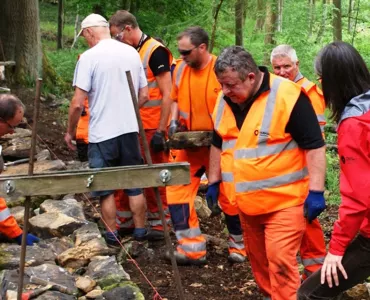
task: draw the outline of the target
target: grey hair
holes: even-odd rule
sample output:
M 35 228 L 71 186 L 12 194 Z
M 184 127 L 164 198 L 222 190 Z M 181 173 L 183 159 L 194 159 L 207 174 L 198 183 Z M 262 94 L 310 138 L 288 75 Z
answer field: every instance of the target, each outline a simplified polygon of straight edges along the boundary
M 15 116 L 17 109 L 21 107 L 21 108 L 25 109 L 24 105 L 18 97 L 12 94 L 0 94 L 0 118 L 6 121 L 10 120 L 11 119 Z
M 239 46 L 231 46 L 222 50 L 221 54 L 218 57 L 214 66 L 214 70 L 217 76 L 221 75 L 223 73 L 228 69 L 238 72 L 239 78 L 243 81 L 246 79 L 248 74 L 252 72 L 257 74 L 259 71 L 258 67 L 250 53 L 246 51 L 243 47 Z
M 290 58 L 293 63 L 295 63 L 299 60 L 298 59 L 295 49 L 289 45 L 285 44 L 283 44 L 276 47 L 272 50 L 270 60 L 272 64 L 272 60 L 277 57 L 286 57 Z

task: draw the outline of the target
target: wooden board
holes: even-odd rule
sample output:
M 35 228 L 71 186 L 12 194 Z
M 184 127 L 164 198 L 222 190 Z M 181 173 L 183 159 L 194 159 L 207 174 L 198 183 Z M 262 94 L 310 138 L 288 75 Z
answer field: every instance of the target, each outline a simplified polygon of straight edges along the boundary
M 176 133 L 170 138 L 168 143 L 170 148 L 173 149 L 183 149 L 201 147 L 207 147 L 211 145 L 212 135 L 212 131 L 190 131 L 188 132 L 180 132 Z
M 189 163 L 170 163 L 168 164 L 157 164 L 150 166 L 147 165 L 97 169 L 73 171 L 50 172 L 46 174 L 36 174 L 30 177 L 22 175 L 3 177 L 0 178 L 0 196 L 5 198 L 7 202 L 11 202 L 23 196 L 50 195 L 72 193 L 81 193 L 104 190 L 110 190 L 130 188 L 140 188 L 155 187 L 167 185 L 178 185 L 190 183 L 190 167 Z M 160 179 L 159 173 L 163 170 L 169 170 L 171 174 L 171 179 L 165 185 Z M 7 195 L 6 191 L 6 184 L 10 180 L 16 189 Z M 87 186 L 88 178 L 93 174 L 93 181 L 89 188 Z
M 16 62 L 14 61 L 0 61 L 0 66 L 12 66 L 16 65 Z

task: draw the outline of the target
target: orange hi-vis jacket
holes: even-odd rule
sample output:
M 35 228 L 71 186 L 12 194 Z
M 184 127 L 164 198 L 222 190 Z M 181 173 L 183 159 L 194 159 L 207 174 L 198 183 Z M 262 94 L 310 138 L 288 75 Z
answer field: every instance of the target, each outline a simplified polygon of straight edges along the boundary
M 84 109 L 82 114 L 81 115 L 77 125 L 76 136 L 76 141 L 80 143 L 83 143 L 88 144 L 88 137 L 89 117 L 89 113 L 88 98 L 86 98 L 84 102 Z
M 239 135 L 239 131 L 234 118 L 234 122 L 226 120 L 221 120 L 223 105 L 221 102 L 225 102 L 223 99 L 224 95 L 221 91 L 216 103 L 216 108 L 213 113 L 212 117 L 214 125 L 214 129 L 222 139 L 221 163 L 221 173 L 222 183 L 220 186 L 220 203 L 224 212 L 229 215 L 234 215 L 238 214 L 238 209 L 235 200 L 235 191 L 233 171 L 234 151 L 235 144 L 237 139 Z M 229 203 L 229 205 L 222 205 L 224 202 L 222 198 L 225 195 L 227 195 L 227 200 Z M 221 121 L 223 122 L 221 125 Z
M 148 82 L 149 96 L 149 101 L 144 104 L 140 109 L 140 113 L 143 123 L 144 129 L 157 129 L 160 121 L 162 99 L 162 95 L 155 77 L 151 69 L 150 68 L 149 63 L 152 53 L 159 47 L 163 47 L 168 51 L 169 57 L 169 65 L 171 66 L 173 59 L 171 52 L 164 46 L 159 42 L 153 38 L 149 38 L 142 46 L 139 51 L 139 55 L 140 55 L 146 76 Z
M 306 163 L 305 153 L 285 130 L 293 108 L 301 92 L 301 88 L 292 82 L 270 73 L 270 91 L 262 94 L 254 101 L 244 121 L 234 147 L 233 173 L 235 185 L 235 200 L 239 208 L 244 214 L 251 215 L 265 214 L 302 204 L 306 199 L 308 192 L 308 171 Z M 237 127 L 233 112 L 224 99 L 220 99 L 219 107 L 217 108 L 216 121 L 221 120 L 216 124 L 219 132 L 229 134 Z
M 294 81 L 294 82 L 298 84 L 302 87 L 306 94 L 309 98 L 316 114 L 317 116 L 321 131 L 324 135 L 324 128 L 326 124 L 325 113 L 325 109 L 326 107 L 324 97 L 322 92 L 320 88 L 314 83 L 310 81 L 306 78 L 300 73 L 299 72 Z
M 179 117 L 180 124 L 186 125 L 186 128 L 191 131 L 202 130 L 213 130 L 212 114 L 214 109 L 218 94 L 221 89 L 221 87 L 214 72 L 214 65 L 217 57 L 211 54 L 211 60 L 203 70 L 196 70 L 190 67 L 182 60 L 178 60 L 172 77 L 173 81 L 171 96 L 178 103 Z M 197 82 L 199 86 L 204 86 L 205 88 L 201 90 L 197 89 Z M 204 80 L 204 85 L 196 81 L 198 80 Z

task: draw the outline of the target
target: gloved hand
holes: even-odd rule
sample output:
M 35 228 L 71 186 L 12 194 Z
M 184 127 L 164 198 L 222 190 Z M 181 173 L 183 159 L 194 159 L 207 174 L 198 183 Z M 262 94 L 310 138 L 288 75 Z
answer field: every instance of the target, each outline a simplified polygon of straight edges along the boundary
M 40 240 L 39 238 L 31 234 L 27 234 L 26 241 L 27 246 L 33 246 L 34 243 L 38 243 Z M 23 232 L 22 234 L 14 238 L 14 240 L 19 244 L 17 245 L 21 245 L 22 241 Z
M 153 136 L 151 141 L 150 144 L 151 147 L 154 152 L 160 152 L 164 150 L 165 148 L 165 137 L 164 132 L 160 131 L 157 131 Z
M 307 219 L 310 223 L 320 215 L 326 208 L 326 206 L 324 196 L 324 192 L 318 191 L 312 191 L 310 190 L 304 204 L 304 214 Z
M 208 189 L 206 194 L 206 198 L 207 204 L 211 211 L 211 217 L 213 217 L 221 214 L 222 210 L 220 208 L 218 204 L 219 190 L 219 188 L 221 181 L 218 181 L 214 183 L 208 185 Z
M 171 119 L 170 124 L 168 131 L 168 137 L 170 137 L 175 133 L 178 131 L 178 127 L 180 126 L 180 122 L 177 120 L 172 120 Z

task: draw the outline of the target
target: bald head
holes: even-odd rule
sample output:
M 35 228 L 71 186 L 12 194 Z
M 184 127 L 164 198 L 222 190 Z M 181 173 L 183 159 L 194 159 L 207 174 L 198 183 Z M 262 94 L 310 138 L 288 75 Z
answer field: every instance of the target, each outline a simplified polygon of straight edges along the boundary
M 14 131 L 14 127 L 18 126 L 23 119 L 25 106 L 20 100 L 19 98 L 12 94 L 0 94 L 0 136 Z

